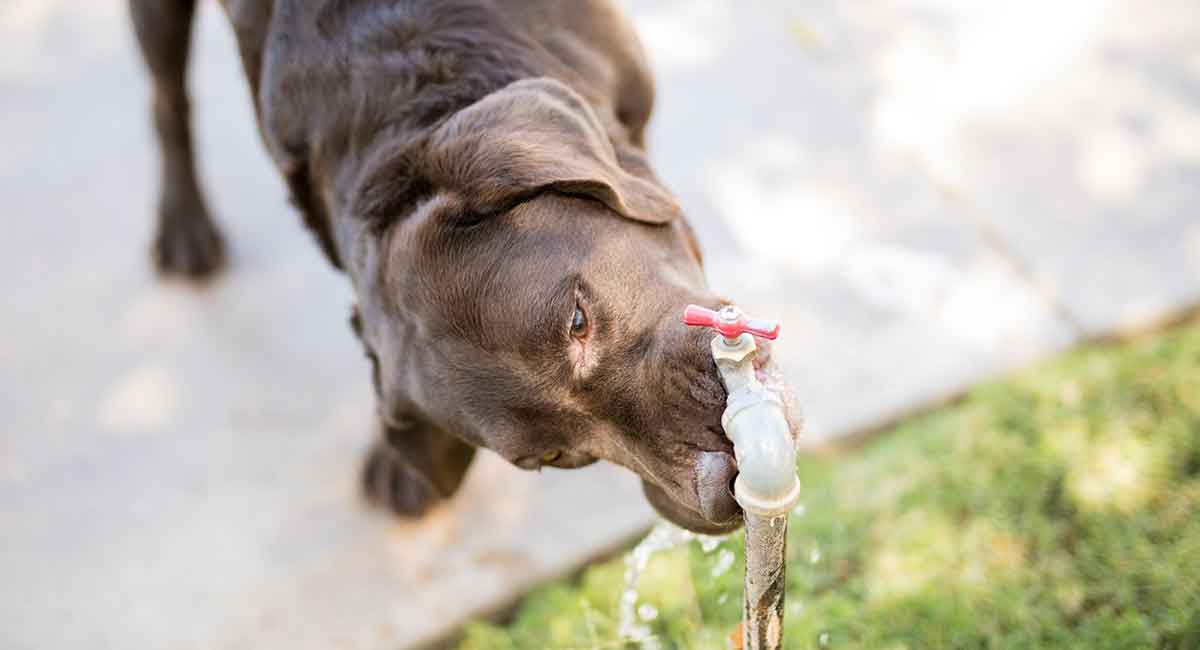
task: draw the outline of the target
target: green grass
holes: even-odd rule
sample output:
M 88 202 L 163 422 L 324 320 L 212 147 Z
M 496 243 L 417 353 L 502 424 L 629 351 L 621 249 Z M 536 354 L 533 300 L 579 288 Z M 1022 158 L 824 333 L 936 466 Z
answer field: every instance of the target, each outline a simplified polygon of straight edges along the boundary
M 1131 342 L 1084 348 L 1007 380 L 978 387 L 957 404 L 905 421 L 858 451 L 801 461 L 805 513 L 792 516 L 789 529 L 786 648 L 1200 648 L 1200 323 Z M 589 567 L 578 578 L 544 586 L 526 598 L 507 627 L 477 622 L 467 627 L 461 648 L 619 648 L 616 610 L 625 565 L 618 559 Z M 728 648 L 728 635 L 740 620 L 741 536 L 736 535 L 722 544 L 739 558 L 727 573 L 711 576 L 718 553 L 705 553 L 695 544 L 659 554 L 641 580 L 640 599 L 659 609 L 651 627 L 662 648 Z

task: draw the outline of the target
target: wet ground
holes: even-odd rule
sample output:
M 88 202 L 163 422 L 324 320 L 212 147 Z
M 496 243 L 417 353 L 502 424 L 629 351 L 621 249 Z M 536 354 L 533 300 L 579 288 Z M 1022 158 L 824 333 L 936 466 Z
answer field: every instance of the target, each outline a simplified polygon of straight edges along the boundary
M 233 249 L 229 273 L 204 290 L 156 282 L 147 263 L 155 161 L 147 115 L 147 90 L 121 3 L 11 0 L 0 7 L 0 204 L 7 210 L 0 254 L 0 406 L 5 414 L 0 442 L 0 576 L 0 639 L 5 647 L 396 647 L 442 633 L 471 612 L 499 605 L 533 582 L 561 572 L 644 529 L 651 517 L 631 474 L 609 467 L 524 474 L 485 454 L 456 503 L 419 524 L 398 524 L 366 510 L 355 497 L 356 465 L 370 438 L 371 393 L 365 362 L 346 324 L 351 293 L 303 231 L 258 141 L 231 36 L 214 3 L 201 10 L 191 73 L 202 181 Z M 631 2 L 631 8 L 658 75 L 660 97 L 651 133 L 652 158 L 698 227 L 713 282 L 755 312 L 784 320 L 780 354 L 809 417 L 811 440 L 852 433 L 1088 337 L 1154 322 L 1200 301 L 1200 8 L 1189 2 L 974 3 L 895 0 L 872 3 Z

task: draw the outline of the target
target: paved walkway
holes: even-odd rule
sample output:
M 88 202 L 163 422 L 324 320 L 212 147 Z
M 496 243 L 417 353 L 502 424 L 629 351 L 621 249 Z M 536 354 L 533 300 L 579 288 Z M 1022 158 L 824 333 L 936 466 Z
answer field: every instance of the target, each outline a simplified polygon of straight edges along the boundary
M 0 401 L 5 423 L 0 436 L 0 644 L 7 648 L 399 647 L 443 633 L 457 622 L 636 534 L 651 518 L 631 475 L 611 467 L 524 474 L 485 454 L 456 503 L 419 524 L 399 524 L 366 511 L 354 497 L 356 464 L 368 441 L 371 400 L 364 361 L 345 323 L 350 297 L 345 281 L 330 271 L 284 201 L 284 190 L 259 146 L 229 32 L 211 3 L 201 11 L 192 76 L 203 180 L 233 247 L 231 272 L 205 291 L 159 284 L 149 275 L 146 257 L 155 161 L 146 113 L 147 90 L 119 2 L 8 0 L 0 8 L 0 202 L 7 212 L 0 244 Z M 811 441 L 859 431 L 1089 337 L 1149 323 L 1200 302 L 1200 8 L 1191 1 L 952 2 L 937 0 L 790 3 L 630 2 L 659 75 L 659 105 L 651 136 L 654 159 L 698 226 L 714 282 L 754 311 L 785 321 L 781 352 L 809 417 Z

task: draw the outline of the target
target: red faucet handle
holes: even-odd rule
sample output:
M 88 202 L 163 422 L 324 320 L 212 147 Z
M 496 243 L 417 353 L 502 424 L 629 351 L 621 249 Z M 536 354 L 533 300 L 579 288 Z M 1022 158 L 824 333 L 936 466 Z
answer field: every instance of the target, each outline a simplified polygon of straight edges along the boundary
M 723 336 L 730 339 L 736 338 L 743 333 L 748 333 L 761 338 L 772 340 L 776 339 L 780 330 L 780 324 L 776 321 L 746 318 L 737 307 L 730 305 L 725 306 L 719 312 L 696 305 L 688 305 L 685 309 L 683 316 L 684 323 L 690 326 L 703 326 L 713 328 Z

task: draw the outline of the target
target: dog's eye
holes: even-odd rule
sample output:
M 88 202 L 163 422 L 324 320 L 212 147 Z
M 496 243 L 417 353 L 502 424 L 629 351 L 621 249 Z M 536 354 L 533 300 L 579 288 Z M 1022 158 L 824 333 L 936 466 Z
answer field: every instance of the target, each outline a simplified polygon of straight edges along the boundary
M 571 335 L 578 338 L 582 337 L 586 334 L 588 326 L 588 322 L 585 314 L 581 307 L 576 305 L 572 320 L 570 329 Z
M 543 463 L 552 463 L 557 460 L 561 457 L 561 451 L 557 450 L 552 450 L 554 451 L 549 451 L 542 454 L 541 459 Z

